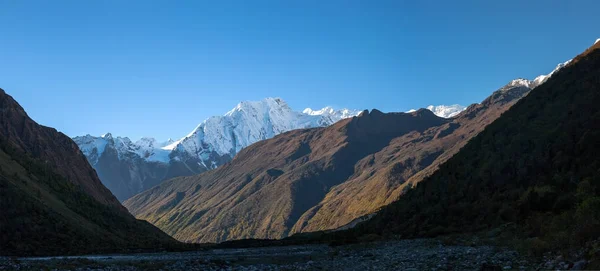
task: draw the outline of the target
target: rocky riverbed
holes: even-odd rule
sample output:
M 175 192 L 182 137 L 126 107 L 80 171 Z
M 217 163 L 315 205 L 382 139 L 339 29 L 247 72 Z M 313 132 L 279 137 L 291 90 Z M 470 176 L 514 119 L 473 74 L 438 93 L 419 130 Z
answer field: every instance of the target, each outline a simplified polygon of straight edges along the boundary
M 0 258 L 0 270 L 362 270 L 518 270 L 561 269 L 571 269 L 577 264 L 563 261 L 562 266 L 545 266 L 546 262 L 541 259 L 538 261 L 529 259 L 512 250 L 488 246 L 472 246 L 444 245 L 440 241 L 431 239 L 417 239 L 380 242 L 333 247 L 322 245 L 315 245 L 234 249 L 213 249 L 191 252 L 114 255 L 101 255 L 70 257 L 32 258 Z

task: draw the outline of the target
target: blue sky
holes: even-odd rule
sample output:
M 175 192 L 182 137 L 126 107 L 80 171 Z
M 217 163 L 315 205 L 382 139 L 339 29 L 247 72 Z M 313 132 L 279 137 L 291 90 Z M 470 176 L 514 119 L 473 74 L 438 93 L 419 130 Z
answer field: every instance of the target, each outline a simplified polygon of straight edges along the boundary
M 358 109 L 375 108 L 385 111 L 402 111 L 431 104 L 469 104 L 481 101 L 493 91 L 516 77 L 532 78 L 552 70 L 557 63 L 567 60 L 591 45 L 600 35 L 598 30 L 600 1 L 401 1 L 332 1 L 229 1 L 123 1 L 119 0 L 91 1 L 23 1 L 0 0 L 0 86 L 17 99 L 34 120 L 73 136 L 88 133 L 98 135 L 108 131 L 135 139 L 145 135 L 161 139 L 182 137 L 208 116 L 224 114 L 242 100 L 256 100 L 271 96 L 282 97 L 297 111 L 307 107 L 318 108 L 328 105 Z

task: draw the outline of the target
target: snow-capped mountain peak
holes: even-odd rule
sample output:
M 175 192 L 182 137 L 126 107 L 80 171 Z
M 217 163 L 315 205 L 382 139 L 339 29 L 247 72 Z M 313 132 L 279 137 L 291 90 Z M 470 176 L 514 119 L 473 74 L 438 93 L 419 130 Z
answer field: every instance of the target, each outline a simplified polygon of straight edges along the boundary
M 467 108 L 467 107 L 456 104 L 452 105 L 440 105 L 436 106 L 432 105 L 425 107 L 439 117 L 446 118 L 450 118 L 455 116 Z M 411 109 L 407 111 L 406 112 L 406 113 L 410 113 L 418 111 L 415 109 Z
M 314 110 L 310 108 L 308 108 L 304 109 L 302 113 L 305 114 L 313 116 L 330 116 L 336 119 L 340 119 L 349 118 L 355 116 L 357 116 L 362 111 L 358 110 L 352 110 L 344 108 L 345 109 L 336 110 L 329 106 L 327 106 L 319 110 Z
M 280 98 L 269 97 L 259 101 L 244 101 L 240 102 L 237 106 L 225 114 L 224 116 L 232 116 L 236 114 L 236 112 L 255 112 L 260 111 L 264 109 L 268 109 L 284 111 L 292 111 L 292 110 L 285 101 Z
M 113 137 L 111 133 L 107 133 L 99 137 L 89 135 L 73 138 L 93 165 L 102 154 L 106 146 L 110 146 L 116 150 L 119 158 L 125 157 L 132 153 L 149 162 L 169 163 L 172 159 L 183 161 L 191 159 L 198 160 L 196 163 L 207 169 L 220 165 L 224 161 L 231 158 L 243 148 L 258 141 L 270 138 L 280 133 L 295 129 L 317 127 L 330 125 L 339 120 L 357 115 L 361 111 L 345 109 L 336 110 L 331 107 L 326 107 L 320 110 L 307 112 L 294 112 L 282 98 L 266 98 L 259 101 L 242 101 L 224 115 L 210 117 L 198 125 L 186 136 L 176 141 L 170 139 L 165 142 L 158 142 L 155 138 L 143 137 L 133 143 L 128 137 Z
M 439 106 L 430 105 L 425 108 L 431 111 L 436 115 L 443 118 L 450 118 L 455 116 L 461 112 L 466 109 L 466 108 L 467 107 L 456 104 L 452 105 L 437 105 Z
M 189 154 L 193 157 L 197 157 L 202 161 L 217 157 L 228 155 L 232 157 L 243 148 L 255 142 L 269 138 L 289 130 L 322 126 L 326 126 L 346 117 L 351 117 L 353 112 L 359 112 L 345 109 L 336 111 L 329 107 L 323 109 L 316 113 L 310 114 L 305 111 L 301 113 L 292 110 L 285 101 L 280 98 L 268 98 L 258 101 L 245 101 L 240 103 L 233 109 L 222 116 L 212 117 L 202 123 L 187 136 L 176 143 L 167 146 L 181 153 Z
M 519 78 L 511 81 L 508 85 L 508 86 L 513 87 L 519 87 L 517 86 L 528 87 L 529 89 L 530 85 L 531 87 L 532 81 L 526 79 L 520 78 Z
M 511 81 L 502 89 L 506 89 L 514 87 L 524 87 L 532 89 L 542 84 L 546 81 L 558 71 L 568 65 L 573 59 L 560 63 L 548 74 L 537 76 L 534 80 L 530 80 L 522 78 L 518 78 Z M 456 104 L 454 105 L 448 105 L 450 106 L 443 105 L 435 106 L 431 105 L 425 108 L 431 111 L 436 115 L 440 117 L 446 118 L 450 118 L 455 116 L 467 108 L 467 107 Z M 415 109 L 411 109 L 405 113 L 415 112 Z M 596 43 L 600 41 L 599 38 Z
M 328 106 L 318 110 L 314 110 L 310 108 L 307 108 L 303 110 L 304 115 L 305 114 L 312 115 L 317 115 L 332 114 L 335 112 L 333 108 L 329 106 Z

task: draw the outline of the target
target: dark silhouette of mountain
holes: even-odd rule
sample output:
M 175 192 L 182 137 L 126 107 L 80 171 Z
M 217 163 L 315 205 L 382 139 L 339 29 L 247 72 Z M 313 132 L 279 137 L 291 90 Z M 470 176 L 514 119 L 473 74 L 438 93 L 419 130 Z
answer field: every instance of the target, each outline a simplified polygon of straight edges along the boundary
M 337 238 L 353 239 L 365 234 L 401 234 L 405 237 L 435 236 L 441 234 L 470 232 L 490 229 L 508 223 L 517 223 L 524 241 L 533 249 L 537 251 L 565 249 L 571 247 L 583 247 L 586 242 L 600 238 L 600 129 L 600 43 L 596 43 L 546 82 L 535 89 L 468 143 L 463 149 L 441 166 L 439 170 L 391 205 L 385 207 L 373 218 L 350 231 L 341 233 Z
M 30 119 L 21 106 L 0 88 L 0 209 L 2 213 L 0 217 L 0 255 L 26 255 L 71 254 L 125 251 L 132 249 L 166 248 L 177 245 L 177 242 L 147 222 L 136 220 L 101 183 L 96 174 L 76 145 L 70 138 L 52 128 L 42 126 Z

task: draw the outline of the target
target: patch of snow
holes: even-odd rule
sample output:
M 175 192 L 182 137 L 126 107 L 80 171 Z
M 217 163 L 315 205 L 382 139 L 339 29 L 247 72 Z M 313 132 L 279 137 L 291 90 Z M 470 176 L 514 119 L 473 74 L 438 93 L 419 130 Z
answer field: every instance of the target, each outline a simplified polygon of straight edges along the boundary
M 517 78 L 519 79 L 512 80 L 508 85 L 512 87 L 522 86 L 525 87 L 530 87 L 532 83 L 532 81 L 525 79 L 521 78 Z
M 439 106 L 430 105 L 425 108 L 431 111 L 436 115 L 443 118 L 450 118 L 455 116 L 466 109 L 466 107 L 461 105 L 456 104 L 452 105 L 437 105 Z
M 532 81 L 530 81 L 530 87 L 533 88 L 534 88 L 544 83 L 545 82 L 558 71 L 563 68 L 567 65 L 573 60 L 571 59 L 561 63 L 560 63 L 556 66 L 554 70 L 552 70 L 549 74 L 543 75 L 541 75 L 537 77 Z

